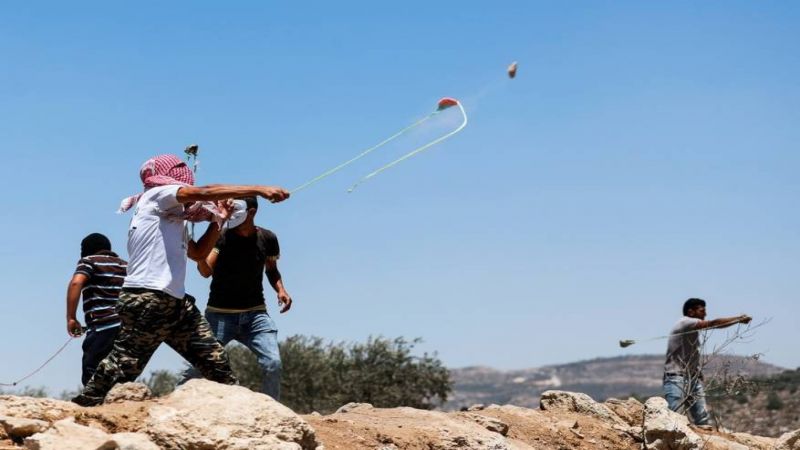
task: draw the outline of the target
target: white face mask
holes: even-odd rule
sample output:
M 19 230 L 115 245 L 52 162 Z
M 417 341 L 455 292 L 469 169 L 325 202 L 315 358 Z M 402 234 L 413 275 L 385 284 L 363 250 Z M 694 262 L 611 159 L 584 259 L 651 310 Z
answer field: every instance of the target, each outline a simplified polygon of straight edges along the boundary
M 226 225 L 228 229 L 232 229 L 242 224 L 246 220 L 247 216 L 247 203 L 243 200 L 234 200 L 234 210 L 228 221 Z

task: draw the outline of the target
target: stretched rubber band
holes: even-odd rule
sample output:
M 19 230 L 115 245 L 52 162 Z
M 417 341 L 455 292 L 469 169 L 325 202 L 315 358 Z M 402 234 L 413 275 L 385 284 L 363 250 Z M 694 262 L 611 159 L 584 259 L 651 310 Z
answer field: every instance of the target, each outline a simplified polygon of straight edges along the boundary
M 424 145 L 417 148 L 397 159 L 375 170 L 362 178 L 350 187 L 347 192 L 352 193 L 354 189 L 364 182 L 374 177 L 382 172 L 415 155 L 447 139 L 461 131 L 467 124 L 468 120 L 466 113 L 460 102 L 455 101 L 455 104 L 459 109 L 463 117 L 463 122 L 454 130 Z
M 362 158 L 377 149 L 397 138 L 414 128 L 420 125 L 441 111 L 437 110 L 397 132 L 379 143 L 365 150 L 351 159 L 321 174 L 314 178 L 291 190 L 290 193 L 293 194 L 312 185 L 321 180 L 337 172 L 352 163 Z

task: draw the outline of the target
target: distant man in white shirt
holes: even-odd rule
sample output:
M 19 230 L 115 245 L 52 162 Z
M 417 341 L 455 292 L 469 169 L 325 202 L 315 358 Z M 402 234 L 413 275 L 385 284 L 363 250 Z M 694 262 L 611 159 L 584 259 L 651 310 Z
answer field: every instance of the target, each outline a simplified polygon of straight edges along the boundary
M 706 321 L 706 302 L 698 298 L 690 298 L 683 304 L 683 317 L 671 328 L 666 357 L 663 381 L 665 397 L 671 410 L 678 412 L 688 411 L 695 425 L 705 428 L 710 428 L 709 422 L 710 417 L 706 409 L 702 370 L 700 360 L 702 351 L 698 331 L 715 328 L 725 328 L 739 323 L 746 324 L 752 320 L 750 316 L 743 315 Z
M 206 378 L 228 384 L 237 383 L 223 348 L 216 340 L 206 320 L 194 304 L 194 299 L 186 293 L 184 287 L 187 257 L 195 261 L 204 260 L 220 236 L 220 226 L 212 222 L 199 241 L 189 239 L 186 221 L 225 220 L 230 214 L 230 203 L 222 201 L 247 196 L 260 196 L 274 203 L 288 199 L 289 193 L 280 187 L 224 185 L 194 187 L 194 174 L 181 159 L 174 155 L 162 155 L 150 159 L 141 166 L 140 175 L 144 188 L 144 193 L 123 200 L 121 212 L 135 207 L 128 234 L 129 265 L 117 308 L 122 325 L 112 351 L 99 365 L 94 375 L 73 402 L 83 406 L 93 406 L 101 403 L 115 383 L 133 381 L 140 375 L 152 355 L 163 341 L 180 354 Z

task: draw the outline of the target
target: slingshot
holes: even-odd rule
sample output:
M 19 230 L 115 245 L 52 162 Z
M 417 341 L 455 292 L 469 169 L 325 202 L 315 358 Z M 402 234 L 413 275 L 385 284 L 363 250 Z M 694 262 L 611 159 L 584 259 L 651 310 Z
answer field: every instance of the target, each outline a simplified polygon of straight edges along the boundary
M 417 148 L 367 175 L 354 184 L 347 192 L 352 192 L 358 185 L 382 172 L 407 159 L 448 138 L 462 130 L 467 125 L 467 116 L 465 110 L 458 100 L 445 97 L 440 100 L 437 104 L 437 108 L 429 114 L 397 132 L 375 145 L 363 151 L 354 157 L 334 167 L 312 179 L 291 190 L 290 193 L 292 194 L 306 188 L 327 177 L 339 171 L 349 165 L 422 124 L 436 115 L 445 110 L 457 105 L 463 117 L 462 123 L 454 130 L 432 141 Z

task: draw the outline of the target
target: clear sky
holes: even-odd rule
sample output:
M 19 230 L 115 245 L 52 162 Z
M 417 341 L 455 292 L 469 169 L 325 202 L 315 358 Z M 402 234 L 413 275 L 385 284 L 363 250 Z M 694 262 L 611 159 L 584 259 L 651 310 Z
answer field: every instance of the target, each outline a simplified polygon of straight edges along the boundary
M 800 367 L 800 264 L 798 147 L 800 133 L 800 2 L 537 2 L 533 1 L 275 2 L 16 2 L 0 2 L 0 133 L 3 245 L 0 249 L 3 358 L 0 381 L 8 382 L 35 368 L 65 341 L 64 291 L 79 256 L 79 242 L 88 232 L 105 232 L 124 258 L 128 215 L 114 214 L 121 198 L 139 191 L 138 168 L 147 157 L 200 144 L 199 182 L 298 185 L 427 114 L 444 95 L 460 98 L 471 117 L 464 132 L 347 193 L 349 184 L 384 163 L 453 128 L 459 121 L 454 111 L 277 206 L 263 203 L 256 222 L 278 233 L 282 247 L 281 272 L 296 305 L 276 320 L 282 337 L 303 333 L 338 341 L 362 341 L 371 335 L 418 337 L 449 366 L 483 365 L 511 369 L 623 354 L 664 352 L 664 340 L 619 350 L 617 340 L 666 334 L 679 315 L 682 302 L 691 295 L 708 299 L 711 317 L 747 313 L 770 322 L 736 352 L 764 352 L 766 361 L 786 367 Z M 49 387 L 54 393 L 80 384 L 80 342 L 76 342 L 27 385 Z M 181 359 L 164 346 L 146 370 L 181 367 Z M 204 306 L 208 282 L 191 270 L 186 285 Z M 517 79 L 505 78 L 505 67 L 519 60 Z

